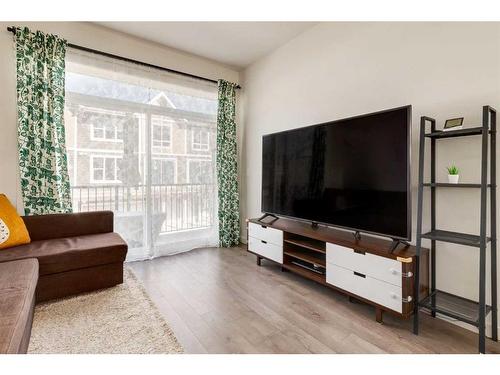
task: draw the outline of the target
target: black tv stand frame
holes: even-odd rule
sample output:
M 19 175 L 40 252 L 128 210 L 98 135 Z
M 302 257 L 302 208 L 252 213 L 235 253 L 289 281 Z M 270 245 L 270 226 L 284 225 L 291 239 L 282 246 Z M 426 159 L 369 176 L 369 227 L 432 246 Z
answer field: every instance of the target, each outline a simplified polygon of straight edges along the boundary
M 272 224 L 280 218 L 278 216 L 269 213 L 265 213 L 265 214 L 261 216 L 261 217 L 257 219 L 258 221 L 263 223 L 266 224 Z M 268 217 L 272 217 L 273 219 L 270 221 L 263 221 L 263 220 Z
M 405 245 L 406 246 L 411 246 L 409 242 L 403 240 L 397 239 L 392 238 L 392 242 L 390 248 L 390 253 L 391 253 L 401 244 Z

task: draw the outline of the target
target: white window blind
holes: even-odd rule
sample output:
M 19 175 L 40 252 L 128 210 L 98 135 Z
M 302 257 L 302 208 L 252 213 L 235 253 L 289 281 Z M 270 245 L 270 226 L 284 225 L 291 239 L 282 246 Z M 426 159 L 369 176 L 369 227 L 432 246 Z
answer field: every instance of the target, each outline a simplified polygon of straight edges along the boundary
M 69 171 L 72 187 L 73 206 L 75 211 L 112 210 L 115 214 L 115 228 L 129 244 L 129 260 L 142 259 L 185 251 L 199 247 L 217 246 L 218 242 L 217 215 L 217 193 L 215 173 L 215 144 L 217 97 L 217 85 L 89 53 L 68 49 L 66 61 L 66 100 L 65 117 Z

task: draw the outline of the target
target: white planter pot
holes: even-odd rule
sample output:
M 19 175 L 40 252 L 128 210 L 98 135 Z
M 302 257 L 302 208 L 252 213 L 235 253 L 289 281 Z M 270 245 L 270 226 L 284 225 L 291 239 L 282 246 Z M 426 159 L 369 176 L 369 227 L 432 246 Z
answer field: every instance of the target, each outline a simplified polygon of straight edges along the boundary
M 450 175 L 449 173 L 448 178 L 449 183 L 452 183 L 457 184 L 459 180 L 459 175 Z

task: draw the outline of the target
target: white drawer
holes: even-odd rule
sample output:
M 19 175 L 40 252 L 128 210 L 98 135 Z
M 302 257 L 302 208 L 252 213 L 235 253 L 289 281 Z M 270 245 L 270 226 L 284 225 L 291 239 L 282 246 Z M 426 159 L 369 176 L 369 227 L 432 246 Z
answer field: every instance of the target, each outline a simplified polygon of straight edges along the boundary
M 283 231 L 268 227 L 264 225 L 260 225 L 253 223 L 249 223 L 248 228 L 249 233 L 247 234 L 251 237 L 265 241 L 282 247 L 283 243 Z
M 253 252 L 275 261 L 283 265 L 283 251 L 282 246 L 279 246 L 272 243 L 266 242 L 263 240 L 252 237 L 249 237 L 248 242 L 248 249 Z
M 326 257 L 327 263 L 335 265 L 364 274 L 376 279 L 387 282 L 399 287 L 402 287 L 402 264 L 396 260 L 383 257 L 367 253 L 363 254 L 357 253 L 352 249 L 330 243 L 326 243 Z
M 376 279 L 366 275 L 364 277 L 356 275 L 354 271 L 331 264 L 327 264 L 326 271 L 326 281 L 330 284 L 383 306 L 400 313 L 402 312 L 402 289 L 394 285 Z

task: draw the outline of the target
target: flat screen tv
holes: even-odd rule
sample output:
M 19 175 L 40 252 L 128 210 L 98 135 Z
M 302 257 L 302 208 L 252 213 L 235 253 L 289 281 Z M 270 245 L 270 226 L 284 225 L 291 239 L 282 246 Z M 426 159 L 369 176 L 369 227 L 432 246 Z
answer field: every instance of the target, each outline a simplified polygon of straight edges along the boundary
M 399 240 L 411 240 L 410 154 L 411 136 L 411 106 L 397 108 L 267 135 L 263 136 L 262 193 L 262 212 L 278 216 L 303 220 L 368 233 L 386 236 Z

